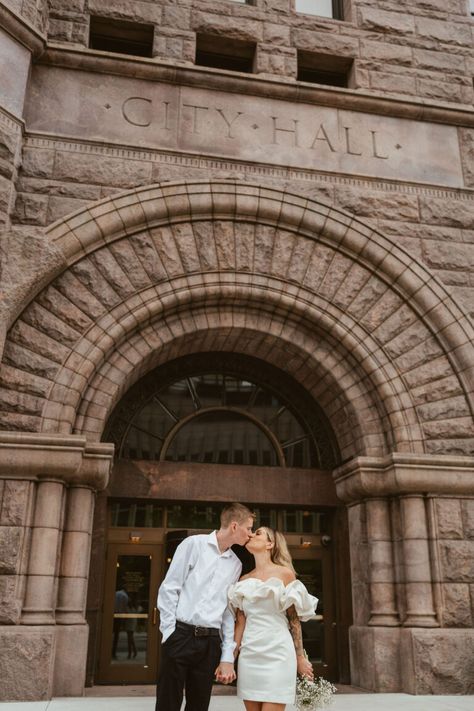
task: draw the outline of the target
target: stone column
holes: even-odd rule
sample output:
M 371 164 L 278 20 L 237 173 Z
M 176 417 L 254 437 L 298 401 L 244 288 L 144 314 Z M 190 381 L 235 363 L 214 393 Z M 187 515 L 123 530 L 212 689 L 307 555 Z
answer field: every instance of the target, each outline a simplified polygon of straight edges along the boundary
M 114 446 L 101 443 L 88 444 L 85 438 L 77 435 L 12 432 L 0 432 L 0 480 L 20 482 L 24 490 L 36 489 L 31 498 L 31 520 L 29 495 L 26 528 L 30 529 L 28 550 L 25 543 L 25 559 L 29 553 L 20 624 L 0 624 L 0 700 L 44 700 L 54 696 L 83 695 L 87 651 L 88 627 L 84 618 L 85 594 L 88 571 L 93 502 L 93 492 L 106 487 Z M 23 567 L 17 564 L 17 555 L 8 567 L 8 588 L 23 592 Z M 4 497 L 14 497 L 19 487 L 3 485 L 2 523 L 14 524 L 13 507 Z M 16 524 L 2 527 L 11 531 L 9 539 L 22 541 Z M 4 570 L 0 570 L 0 594 L 6 586 L 1 584 Z M 67 500 L 67 515 L 64 523 L 64 501 Z
M 411 495 L 401 497 L 401 504 L 405 582 L 405 588 L 407 607 L 407 617 L 403 623 L 404 627 L 438 627 L 439 623 L 434 610 L 433 595 L 425 501 L 423 495 Z
M 62 545 L 58 592 L 58 605 L 56 609 L 56 624 L 83 624 L 85 620 L 85 610 L 90 552 L 94 494 L 89 487 L 74 486 L 69 488 L 67 495 L 66 513 Z
M 61 523 L 63 508 L 64 483 L 60 481 L 43 479 L 37 485 L 35 510 L 31 540 L 31 545 L 26 586 L 25 599 L 21 620 L 22 624 L 35 625 L 55 624 L 55 613 L 56 573 L 61 532 Z
M 389 504 L 387 499 L 381 498 L 375 498 L 366 500 L 367 526 L 367 534 L 369 551 L 370 569 L 369 573 L 371 602 L 371 616 L 368 624 L 372 626 L 399 626 L 399 620 L 396 603 L 393 554 Z
M 89 632 L 85 617 L 94 501 L 94 491 L 88 486 L 72 486 L 68 489 L 59 574 L 56 616 L 56 648 L 53 685 L 53 696 L 79 696 L 83 694 L 87 656 L 88 636 Z

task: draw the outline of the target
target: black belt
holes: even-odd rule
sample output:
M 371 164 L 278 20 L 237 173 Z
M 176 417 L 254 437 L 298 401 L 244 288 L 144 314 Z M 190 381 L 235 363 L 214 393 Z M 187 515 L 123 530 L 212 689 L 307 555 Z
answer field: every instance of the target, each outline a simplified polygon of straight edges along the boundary
M 196 637 L 207 636 L 220 636 L 220 630 L 216 628 L 211 628 L 199 626 L 195 626 L 190 624 L 179 621 L 176 622 L 176 627 L 184 629 L 192 632 Z

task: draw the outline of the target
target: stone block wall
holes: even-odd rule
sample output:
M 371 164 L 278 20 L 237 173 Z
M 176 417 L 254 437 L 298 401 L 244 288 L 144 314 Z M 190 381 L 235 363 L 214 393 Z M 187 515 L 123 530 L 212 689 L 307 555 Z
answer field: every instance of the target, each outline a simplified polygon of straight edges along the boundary
M 15 184 L 17 177 L 17 172 L 21 157 L 21 148 L 22 142 L 21 127 L 19 122 L 15 121 L 13 117 L 0 109 L 0 229 L 4 229 L 9 226 L 10 218 L 11 213 L 15 204 L 16 197 Z
M 343 21 L 295 13 L 293 0 L 255 0 L 251 6 L 225 0 L 211 2 L 207 0 L 137 0 L 133 2 L 118 0 L 49 0 L 49 37 L 51 41 L 87 46 L 90 14 L 151 24 L 155 26 L 154 54 L 157 59 L 194 64 L 196 33 L 215 35 L 256 43 L 257 48 L 254 73 L 292 81 L 296 78 L 298 49 L 356 60 L 350 87 L 380 94 L 405 96 L 452 103 L 472 104 L 474 96 L 472 82 L 474 70 L 472 22 L 466 0 L 418 0 L 414 2 L 389 0 L 345 0 Z
M 375 180 L 334 180 L 309 174 L 304 178 L 276 177 L 264 169 L 258 178 L 250 167 L 218 161 L 190 160 L 183 166 L 150 154 L 142 158 L 134 153 L 104 148 L 97 152 L 79 151 L 73 143 L 68 147 L 43 147 L 33 140 L 26 143 L 16 188 L 18 193 L 12 220 L 16 226 L 36 226 L 40 228 L 93 201 L 126 189 L 167 180 L 219 178 L 234 178 L 276 187 L 307 197 L 321 199 L 346 210 L 389 235 L 414 258 L 422 260 L 449 288 L 470 314 L 474 317 L 474 218 L 471 198 L 467 191 L 444 190 L 380 183 Z M 468 413 L 457 412 L 453 401 L 453 413 L 440 413 L 440 417 L 470 417 Z M 425 362 L 433 360 L 434 354 L 426 352 Z M 427 397 L 421 386 L 420 398 Z M 466 437 L 470 423 L 466 420 Z
M 20 618 L 25 584 L 29 551 L 29 544 L 32 521 L 32 509 L 34 497 L 34 483 L 27 481 L 17 481 L 5 479 L 0 481 L 0 624 L 6 625 L 17 624 Z
M 47 27 L 48 21 L 49 4 L 48 0 L 3 0 L 4 5 L 22 18 L 29 24 L 41 32 L 45 32 Z
M 436 501 L 437 544 L 439 553 L 440 574 L 441 618 L 442 627 L 472 628 L 474 617 L 474 499 L 448 498 L 441 498 Z

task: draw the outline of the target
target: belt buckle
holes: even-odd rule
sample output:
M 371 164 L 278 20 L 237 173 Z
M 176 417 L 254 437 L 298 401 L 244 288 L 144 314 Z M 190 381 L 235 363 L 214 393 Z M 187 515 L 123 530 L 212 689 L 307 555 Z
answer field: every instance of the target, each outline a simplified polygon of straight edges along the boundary
M 208 632 L 206 628 L 204 627 L 199 626 L 195 626 L 194 633 L 194 634 L 196 637 L 207 636 Z

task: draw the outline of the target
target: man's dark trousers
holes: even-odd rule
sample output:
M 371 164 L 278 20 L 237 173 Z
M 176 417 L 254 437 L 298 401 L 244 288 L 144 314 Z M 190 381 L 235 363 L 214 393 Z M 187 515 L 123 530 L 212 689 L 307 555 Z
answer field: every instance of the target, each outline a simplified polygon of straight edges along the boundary
M 185 689 L 186 701 L 185 711 L 208 711 L 215 671 L 220 662 L 221 648 L 221 641 L 220 636 L 196 636 L 194 630 L 191 626 L 185 626 L 178 622 L 175 630 L 161 647 L 161 656 L 157 690 L 156 711 L 180 711 Z

